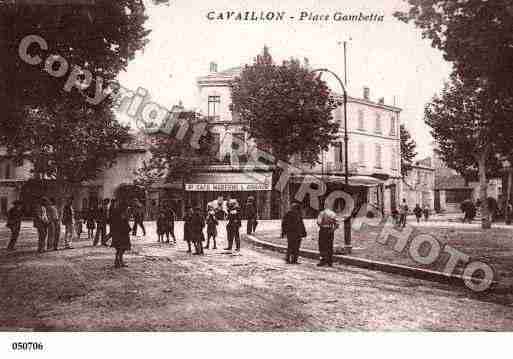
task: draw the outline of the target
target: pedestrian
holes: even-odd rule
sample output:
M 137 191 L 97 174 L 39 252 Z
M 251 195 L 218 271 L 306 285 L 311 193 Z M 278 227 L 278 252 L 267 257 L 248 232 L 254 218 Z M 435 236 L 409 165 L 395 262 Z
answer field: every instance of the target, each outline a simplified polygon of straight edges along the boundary
M 301 213 L 300 204 L 299 202 L 294 202 L 291 207 L 291 208 L 285 215 L 282 221 L 282 238 L 286 236 L 287 238 L 287 244 L 286 263 L 293 264 L 298 264 L 298 258 L 302 238 L 306 237 L 306 231 Z
M 174 227 L 176 218 L 176 214 L 175 213 L 169 204 L 168 204 L 164 207 L 166 208 L 165 212 L 167 221 L 167 225 L 166 230 L 167 228 L 166 235 L 166 243 L 170 243 L 170 237 L 174 238 L 173 239 L 173 244 L 176 245 L 176 238 L 174 232 Z
M 146 234 L 146 232 L 143 221 L 144 221 L 144 207 L 140 201 L 136 198 L 134 199 L 133 208 L 134 224 L 132 230 L 132 234 L 133 236 L 137 236 L 137 231 L 138 227 L 141 227 L 144 237 Z
M 427 222 L 429 218 L 430 212 L 428 205 L 424 205 L 423 212 L 424 218 L 426 222 Z
M 234 240 L 236 247 L 236 252 L 240 252 L 240 238 L 241 216 L 237 201 L 235 199 L 231 199 L 228 203 L 228 217 L 227 215 L 228 222 L 226 226 L 228 243 L 228 247 L 224 249 L 231 252 L 233 245 Z
M 34 226 L 37 230 L 38 234 L 38 252 L 41 253 L 45 251 L 45 246 L 47 238 L 49 220 L 46 211 L 46 207 L 49 203 L 48 197 L 42 197 L 36 206 L 34 213 Z
M 101 204 L 97 208 L 95 216 L 96 224 L 96 230 L 95 237 L 93 242 L 93 246 L 97 246 L 100 241 L 101 245 L 107 246 L 106 245 L 107 240 L 106 227 L 109 220 L 109 204 L 111 201 L 107 198 L 102 200 Z
M 91 206 L 87 211 L 85 221 L 86 219 L 86 225 L 88 233 L 88 240 L 92 240 L 94 239 L 95 219 L 95 214 L 96 210 L 95 208 Z
M 65 249 L 73 249 L 72 244 L 74 236 L 75 231 L 74 224 L 75 212 L 72 204 L 73 202 L 73 197 L 69 196 L 66 200 L 66 203 L 63 208 L 62 219 L 62 223 L 65 227 L 64 242 Z
M 209 205 L 208 209 L 206 221 L 207 227 L 207 242 L 205 248 L 209 250 L 210 244 L 210 240 L 212 237 L 213 245 L 213 249 L 217 249 L 216 241 L 218 221 L 216 217 L 216 214 L 213 207 Z
M 249 196 L 246 203 L 245 208 L 245 216 L 247 220 L 247 234 L 252 234 L 255 232 L 258 221 L 257 220 L 257 209 L 255 204 L 254 197 L 250 196 Z
M 317 223 L 319 227 L 319 235 L 318 241 L 320 257 L 320 261 L 316 266 L 332 266 L 333 260 L 333 249 L 334 233 L 339 226 L 337 218 L 336 213 L 329 208 L 325 208 L 324 210 L 320 212 L 317 219 Z
M 402 203 L 399 210 L 400 219 L 399 222 L 399 226 L 403 227 L 403 229 L 406 225 L 408 212 L 409 212 L 409 209 L 405 199 L 403 197 Z
M 185 242 L 186 242 L 188 246 L 188 250 L 187 251 L 188 253 L 192 253 L 191 246 L 191 242 L 192 238 L 191 233 L 191 223 L 193 211 L 191 207 L 186 205 L 185 209 L 184 220 L 184 236 L 183 238 Z
M 83 231 L 83 218 L 82 211 L 78 211 L 78 209 L 75 213 L 75 224 L 74 222 L 75 228 L 76 238 L 79 240 Z
M 201 208 L 197 205 L 194 209 L 191 220 L 191 226 L 190 224 L 192 240 L 194 244 L 195 250 L 194 255 L 204 255 L 203 247 L 203 243 L 205 239 L 204 237 L 203 230 L 205 223 L 204 217 L 201 213 Z
M 395 225 L 399 225 L 400 220 L 398 208 L 394 206 L 391 211 L 392 218 Z
M 14 248 L 19 236 L 23 214 L 23 204 L 20 200 L 15 200 L 12 205 L 7 214 L 7 222 L 6 226 L 10 229 L 11 235 L 9 243 L 6 249 L 10 251 L 14 250 Z
M 46 207 L 48 219 L 49 219 L 48 231 L 47 238 L 48 236 L 47 246 L 48 251 L 52 248 L 54 250 L 58 250 L 58 246 L 60 237 L 60 223 L 59 212 L 56 205 L 56 201 L 54 198 L 50 198 L 49 206 Z
M 121 202 L 117 205 L 116 201 L 111 208 L 111 226 L 110 230 L 112 238 L 111 248 L 112 246 L 116 251 L 114 265 L 115 268 L 125 267 L 127 266 L 123 259 L 123 256 L 126 251 L 131 249 L 130 236 L 130 229 L 128 207 L 125 202 Z
M 417 203 L 413 211 L 417 221 L 417 223 L 420 223 L 420 220 L 422 216 L 423 211 L 419 204 Z
M 158 242 L 164 242 L 164 235 L 169 232 L 168 231 L 168 220 L 166 216 L 165 210 L 161 210 L 156 220 L 156 226 L 157 230 Z M 169 238 L 168 236 L 168 240 L 169 242 Z

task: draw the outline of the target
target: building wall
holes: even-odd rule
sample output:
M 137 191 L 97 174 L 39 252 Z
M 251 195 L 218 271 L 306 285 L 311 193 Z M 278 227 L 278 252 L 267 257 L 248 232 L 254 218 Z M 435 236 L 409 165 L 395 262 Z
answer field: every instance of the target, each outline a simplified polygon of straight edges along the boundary
M 403 185 L 403 196 L 406 200 L 409 208 L 414 208 L 417 203 L 421 206 L 427 205 L 432 210 L 434 209 L 435 193 L 434 194 L 435 180 L 435 169 L 421 166 L 413 166 L 412 170 L 409 172 L 404 181 L 409 185 Z

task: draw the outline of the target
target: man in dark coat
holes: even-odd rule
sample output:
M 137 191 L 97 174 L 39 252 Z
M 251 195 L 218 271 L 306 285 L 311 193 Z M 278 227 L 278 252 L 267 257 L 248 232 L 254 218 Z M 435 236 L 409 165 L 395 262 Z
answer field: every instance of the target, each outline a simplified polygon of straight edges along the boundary
M 255 232 L 257 221 L 257 210 L 253 196 L 249 196 L 246 203 L 245 208 L 245 216 L 247 220 L 247 234 L 251 234 Z
M 241 217 L 240 210 L 236 200 L 231 199 L 228 204 L 228 217 L 227 215 L 228 222 L 226 227 L 227 231 L 228 243 L 228 247 L 224 249 L 231 252 L 234 240 L 236 245 L 236 251 L 239 252 L 240 250 L 240 237 Z
M 203 229 L 205 225 L 205 220 L 201 213 L 201 209 L 199 207 L 195 207 L 192 215 L 190 228 L 191 232 L 192 239 L 195 249 L 195 255 L 202 255 L 204 254 L 202 241 L 204 241 Z
M 95 217 L 97 225 L 95 237 L 93 242 L 93 246 L 96 246 L 100 240 L 102 245 L 106 246 L 107 235 L 106 234 L 106 227 L 109 220 L 109 205 L 110 199 L 104 199 L 101 204 L 97 209 Z
M 185 209 L 185 213 L 183 218 L 184 222 L 184 226 L 183 229 L 184 233 L 183 240 L 187 242 L 188 248 L 187 252 L 192 254 L 191 245 L 192 237 L 191 224 L 193 212 L 192 208 L 190 206 L 186 206 Z
M 7 226 L 11 231 L 11 237 L 8 245 L 7 250 L 14 250 L 15 245 L 20 233 L 21 221 L 23 216 L 22 201 L 17 200 L 13 202 L 13 207 L 10 208 L 7 215 Z
M 291 207 L 291 208 L 285 215 L 282 221 L 282 238 L 287 236 L 287 247 L 286 262 L 290 264 L 298 264 L 298 256 L 302 238 L 306 237 L 306 232 L 300 208 L 300 203 L 294 202 Z

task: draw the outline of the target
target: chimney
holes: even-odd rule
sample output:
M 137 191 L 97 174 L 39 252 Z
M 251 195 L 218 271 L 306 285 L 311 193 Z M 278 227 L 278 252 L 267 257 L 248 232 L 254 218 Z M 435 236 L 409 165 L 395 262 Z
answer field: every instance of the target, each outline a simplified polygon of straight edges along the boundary
M 218 72 L 218 66 L 216 62 L 210 62 L 210 72 L 214 73 L 217 72 Z
M 370 88 L 368 87 L 364 87 L 363 90 L 363 97 L 365 100 L 369 100 L 370 98 Z
M 380 97 L 382 98 L 379 98 L 378 103 L 382 105 L 384 105 L 384 97 Z

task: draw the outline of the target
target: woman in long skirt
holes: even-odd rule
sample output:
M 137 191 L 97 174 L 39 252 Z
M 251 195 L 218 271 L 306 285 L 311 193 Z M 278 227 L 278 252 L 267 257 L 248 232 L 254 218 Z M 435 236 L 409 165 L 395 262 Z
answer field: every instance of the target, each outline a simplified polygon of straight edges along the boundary
M 124 263 L 123 258 L 124 252 L 131 249 L 130 236 L 130 229 L 128 207 L 126 203 L 113 203 L 111 206 L 111 226 L 112 242 L 111 246 L 115 248 L 116 252 L 114 266 L 116 268 L 128 266 Z

